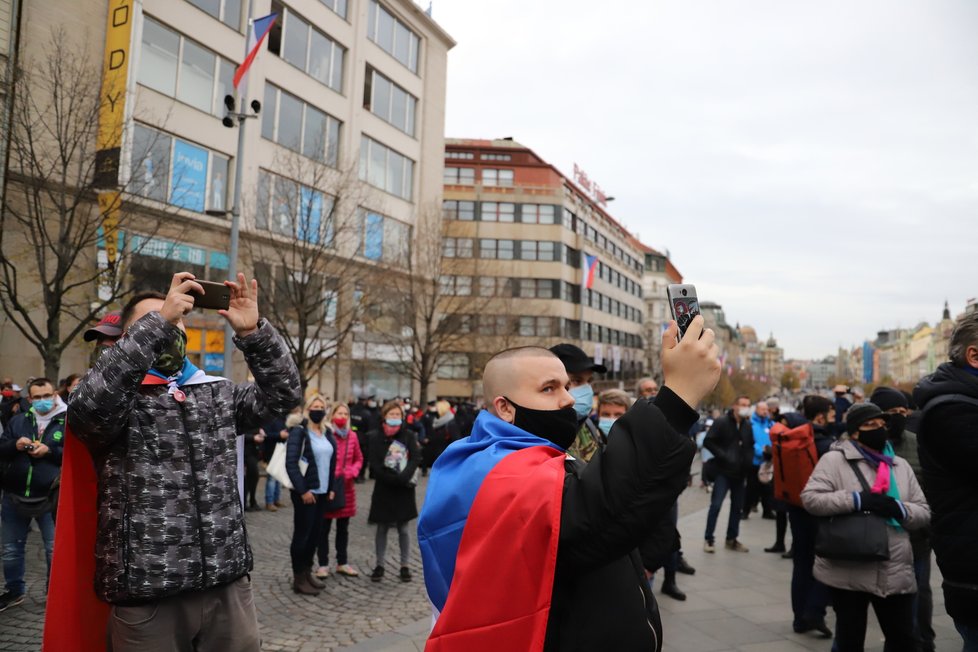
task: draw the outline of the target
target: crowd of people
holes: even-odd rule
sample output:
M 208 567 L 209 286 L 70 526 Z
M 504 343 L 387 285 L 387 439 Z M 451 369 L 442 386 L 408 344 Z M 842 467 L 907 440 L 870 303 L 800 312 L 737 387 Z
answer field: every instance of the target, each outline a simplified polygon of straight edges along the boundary
M 0 469 L 4 588 L 0 612 L 25 600 L 25 540 L 35 522 L 50 566 L 63 528 L 55 528 L 59 498 L 68 495 L 79 506 L 81 469 L 96 473 L 92 487 L 91 594 L 113 614 L 90 634 L 118 650 L 155 649 L 165 640 L 221 640 L 224 649 L 259 649 L 250 574 L 253 563 L 243 512 L 292 508 L 291 583 L 296 594 L 318 596 L 332 573 L 384 582 L 390 533 L 398 533 L 397 581 L 411 582 L 410 553 L 419 544 L 435 622 L 428 647 L 453 650 L 474 641 L 531 649 L 662 649 L 662 627 L 652 587 L 661 571 L 660 594 L 686 601 L 677 576 L 696 572 L 683 555 L 678 529 L 678 497 L 694 480 L 690 465 L 697 451 L 703 461 L 699 486 L 711 493 L 702 549 L 716 555 L 718 515 L 730 496 L 723 550 L 750 553 L 739 538 L 741 522 L 755 516 L 772 522 L 773 544 L 763 551 L 792 559 L 790 595 L 794 631 L 833 639 L 833 652 L 862 651 L 871 604 L 890 652 L 935 650 L 931 564 L 935 555 L 943 576 L 944 605 L 969 652 L 978 652 L 978 493 L 972 462 L 978 452 L 978 314 L 962 317 L 952 335 L 949 359 L 910 392 L 877 385 L 867 400 L 858 388 L 756 401 L 740 395 L 725 412 L 699 412 L 720 371 L 713 335 L 697 318 L 681 342 L 673 326 L 663 335 L 663 382 L 644 377 L 632 388 L 593 389 L 606 368 L 572 343 L 505 350 L 485 366 L 481 409 L 467 401 L 392 399 L 381 401 L 371 389 L 345 402 L 306 392 L 280 335 L 259 314 L 256 284 L 229 281 L 233 303 L 222 314 L 232 326 L 254 382 L 237 385 L 199 370 L 187 358 L 183 316 L 193 307 L 194 277 L 177 274 L 168 293 L 142 292 L 84 334 L 96 344 L 92 370 L 58 379 L 0 380 Z M 350 561 L 350 521 L 369 497 L 368 521 L 374 528 L 373 568 L 362 570 Z M 238 436 L 244 439 L 244 495 L 239 494 Z M 429 474 L 428 492 L 419 514 L 418 483 Z M 67 590 L 54 566 L 50 594 Z M 207 609 L 221 613 L 220 618 L 200 619 Z

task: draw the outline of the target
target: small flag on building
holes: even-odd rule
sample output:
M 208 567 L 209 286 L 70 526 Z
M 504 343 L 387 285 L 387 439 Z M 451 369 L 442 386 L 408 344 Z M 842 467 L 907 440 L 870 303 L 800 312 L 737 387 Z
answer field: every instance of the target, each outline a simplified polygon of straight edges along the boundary
M 266 16 L 253 20 L 250 29 L 248 47 L 248 53 L 244 61 L 236 70 L 233 79 L 233 86 L 237 90 L 241 81 L 251 66 L 260 49 L 261 45 L 273 26 L 278 14 L 273 13 Z
M 593 285 L 595 273 L 597 268 L 598 260 L 597 256 L 593 256 L 584 254 L 583 265 L 582 286 L 586 289 L 591 289 Z

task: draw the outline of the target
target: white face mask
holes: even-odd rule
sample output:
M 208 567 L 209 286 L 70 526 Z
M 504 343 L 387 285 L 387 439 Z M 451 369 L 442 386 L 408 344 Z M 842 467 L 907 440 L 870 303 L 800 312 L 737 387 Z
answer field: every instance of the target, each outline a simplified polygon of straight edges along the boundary
M 751 409 L 748 407 L 742 407 L 738 409 L 738 415 L 742 418 L 749 418 L 751 415 Z

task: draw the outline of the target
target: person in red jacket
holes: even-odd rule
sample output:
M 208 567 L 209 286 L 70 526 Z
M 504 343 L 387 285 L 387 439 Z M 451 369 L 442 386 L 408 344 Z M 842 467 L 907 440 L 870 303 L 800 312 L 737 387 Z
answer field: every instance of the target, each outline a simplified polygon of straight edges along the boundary
M 357 512 L 355 483 L 364 461 L 357 435 L 350 425 L 350 410 L 345 403 L 336 403 L 331 411 L 329 425 L 333 432 L 336 443 L 336 478 L 344 483 L 345 504 L 340 509 L 326 513 L 318 549 L 318 557 L 319 567 L 316 572 L 317 577 L 324 578 L 329 575 L 329 539 L 333 521 L 336 520 L 336 573 L 356 578 L 359 574 L 358 570 L 348 563 L 349 521 Z

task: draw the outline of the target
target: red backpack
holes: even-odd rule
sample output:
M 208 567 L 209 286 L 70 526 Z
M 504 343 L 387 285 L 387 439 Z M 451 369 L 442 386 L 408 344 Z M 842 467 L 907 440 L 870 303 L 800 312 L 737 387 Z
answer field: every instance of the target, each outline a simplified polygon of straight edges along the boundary
M 814 431 L 812 425 L 808 423 L 792 428 L 777 422 L 770 430 L 774 472 L 774 497 L 795 506 L 802 506 L 801 494 L 818 461 L 817 452 L 814 441 Z

